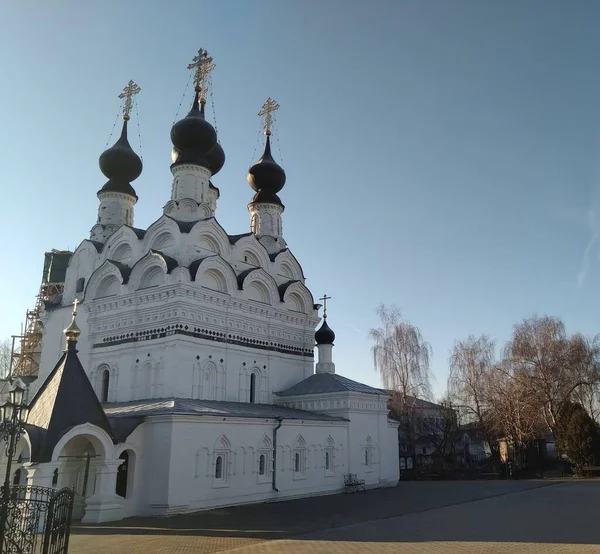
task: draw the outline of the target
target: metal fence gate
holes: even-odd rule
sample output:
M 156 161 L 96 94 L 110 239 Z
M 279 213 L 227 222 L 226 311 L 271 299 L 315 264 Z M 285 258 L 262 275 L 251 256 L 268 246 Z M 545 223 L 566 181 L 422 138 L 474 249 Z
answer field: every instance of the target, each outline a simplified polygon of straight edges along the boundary
M 0 503 L 0 554 L 66 554 L 68 547 L 74 496 L 73 490 L 69 488 L 58 490 L 46 487 L 21 485 L 11 487 L 8 499 L 3 499 Z

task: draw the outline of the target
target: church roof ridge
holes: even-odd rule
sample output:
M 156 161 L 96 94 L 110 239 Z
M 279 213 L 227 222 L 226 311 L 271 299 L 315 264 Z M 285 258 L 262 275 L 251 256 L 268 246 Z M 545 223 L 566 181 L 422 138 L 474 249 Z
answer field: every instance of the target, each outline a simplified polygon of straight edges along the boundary
M 339 374 L 329 373 L 315 373 L 302 381 L 283 391 L 274 393 L 278 396 L 297 396 L 319 394 L 323 394 L 335 392 L 357 392 L 369 394 L 385 395 L 386 393 L 382 390 L 353 380 Z
M 145 417 L 156 415 L 186 415 L 232 417 L 253 418 L 276 418 L 324 421 L 348 421 L 344 418 L 270 404 L 210 400 L 190 399 L 174 397 L 159 399 L 150 399 L 104 404 L 103 407 L 109 419 Z

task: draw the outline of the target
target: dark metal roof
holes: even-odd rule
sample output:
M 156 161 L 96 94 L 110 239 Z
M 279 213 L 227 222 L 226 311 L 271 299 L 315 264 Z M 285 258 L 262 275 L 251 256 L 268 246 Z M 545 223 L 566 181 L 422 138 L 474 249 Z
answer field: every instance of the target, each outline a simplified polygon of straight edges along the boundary
M 131 273 L 131 268 L 123 263 L 111 260 L 107 260 L 110 264 L 114 265 L 119 271 L 122 277 L 122 281 L 124 285 L 125 284 L 128 283 L 129 277 Z
M 242 238 L 252 235 L 251 231 L 247 233 L 240 234 L 234 235 L 229 235 L 229 240 L 231 244 L 235 244 L 236 242 Z
M 143 239 L 146 233 L 146 230 L 141 229 L 133 227 L 127 226 L 130 227 L 132 229 L 139 239 Z
M 153 249 L 149 251 L 154 255 L 161 257 L 165 263 L 167 267 L 167 273 L 169 273 L 179 265 L 177 261 L 173 258 L 170 257 L 166 255 L 160 251 Z
M 381 395 L 387 394 L 384 391 L 350 379 L 337 374 L 325 373 L 318 373 L 312 375 L 288 389 L 277 393 L 277 396 L 293 396 L 319 394 L 347 391 Z
M 156 415 L 187 415 L 273 419 L 279 417 L 286 419 L 326 421 L 347 421 L 343 418 L 308 411 L 300 410 L 269 404 L 264 404 L 175 398 L 154 399 L 134 401 L 119 403 L 108 403 L 103 406 L 107 415 L 111 420 L 119 418 L 145 417 Z
M 103 429 L 112 437 L 112 430 L 94 390 L 77 356 L 76 342 L 71 342 L 55 367 L 30 403 L 30 412 L 26 427 L 32 443 L 31 462 L 45 462 L 50 461 L 54 447 L 65 433 L 74 426 L 86 423 L 90 423 Z
M 300 282 L 299 280 L 291 280 L 278 286 L 278 289 L 280 296 L 281 301 L 283 301 L 285 293 L 287 289 L 291 285 L 295 283 Z

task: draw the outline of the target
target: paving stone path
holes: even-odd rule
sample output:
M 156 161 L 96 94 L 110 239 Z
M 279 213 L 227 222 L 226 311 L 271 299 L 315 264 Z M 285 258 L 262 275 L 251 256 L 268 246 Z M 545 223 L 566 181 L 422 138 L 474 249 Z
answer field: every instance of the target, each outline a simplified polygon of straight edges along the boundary
M 428 553 L 432 554 L 475 553 L 600 553 L 600 526 L 597 522 L 597 509 L 600 499 L 600 481 L 514 481 L 405 482 L 394 488 L 349 495 L 338 495 L 221 509 L 165 518 L 131 518 L 118 523 L 99 526 L 74 525 L 69 554 L 155 554 L 236 552 L 240 554 L 284 552 L 288 554 L 323 553 Z

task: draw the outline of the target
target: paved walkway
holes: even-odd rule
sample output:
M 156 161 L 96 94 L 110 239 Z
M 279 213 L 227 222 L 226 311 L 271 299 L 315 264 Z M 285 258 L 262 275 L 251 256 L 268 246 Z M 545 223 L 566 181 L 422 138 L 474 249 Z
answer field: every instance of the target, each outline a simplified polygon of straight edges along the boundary
M 600 492 L 600 481 L 560 482 L 555 481 L 455 482 L 406 482 L 393 489 L 378 490 L 360 494 L 319 497 L 286 502 L 237 507 L 168 518 L 132 518 L 116 524 L 100 526 L 76 526 L 73 531 L 69 553 L 109 554 L 126 552 L 130 554 L 162 554 L 236 552 L 240 554 L 285 552 L 289 554 L 322 553 L 448 553 L 538 553 L 555 552 L 600 553 L 600 526 L 596 523 Z

